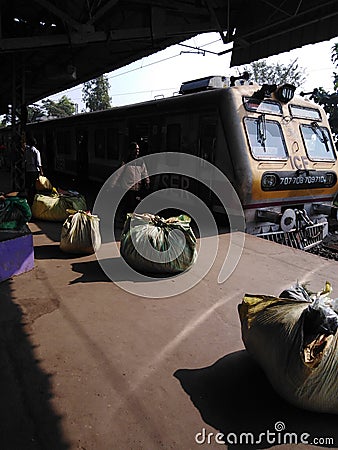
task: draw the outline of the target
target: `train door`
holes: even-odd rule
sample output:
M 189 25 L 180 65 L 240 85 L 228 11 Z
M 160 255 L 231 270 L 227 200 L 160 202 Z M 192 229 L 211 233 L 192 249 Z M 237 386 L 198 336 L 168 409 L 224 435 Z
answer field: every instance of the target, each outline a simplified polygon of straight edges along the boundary
M 199 127 L 198 148 L 197 155 L 200 159 L 198 178 L 204 181 L 204 183 L 199 183 L 199 189 L 198 196 L 211 206 L 212 196 L 212 189 L 213 181 L 210 177 L 210 169 L 204 161 L 214 164 L 215 160 L 215 155 L 217 131 L 217 115 L 211 113 L 209 114 L 201 115 L 199 121 Z
M 140 150 L 140 156 L 146 156 L 149 152 L 149 144 L 150 124 L 148 121 L 132 121 L 129 125 L 129 135 L 130 141 L 135 141 L 139 144 Z
M 80 181 L 84 181 L 88 179 L 88 130 L 84 128 L 76 129 L 76 165 L 77 175 Z

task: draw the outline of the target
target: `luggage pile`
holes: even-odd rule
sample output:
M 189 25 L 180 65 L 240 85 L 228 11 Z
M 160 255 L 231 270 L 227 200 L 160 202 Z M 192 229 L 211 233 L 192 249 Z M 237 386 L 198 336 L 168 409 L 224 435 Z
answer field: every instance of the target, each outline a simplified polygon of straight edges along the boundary
M 177 274 L 183 272 L 192 266 L 197 257 L 196 242 L 196 238 L 190 226 L 190 218 L 184 215 L 164 219 L 158 216 L 146 213 L 142 214 L 128 214 L 121 237 L 121 241 L 120 252 L 125 261 L 135 270 L 142 273 L 163 274 Z
M 285 400 L 303 409 L 319 412 L 338 414 L 338 307 L 337 300 L 330 299 L 331 285 L 327 282 L 323 291 L 316 293 L 311 293 L 303 286 L 298 284 L 294 287 L 282 292 L 279 297 L 263 295 L 245 295 L 242 302 L 238 307 L 242 330 L 242 338 L 246 348 L 264 371 L 273 387 Z
M 101 239 L 99 227 L 99 220 L 98 216 L 92 214 L 81 210 L 77 211 L 73 210 L 66 210 L 70 214 L 63 224 L 61 233 L 60 248 L 63 252 L 78 254 L 92 254 L 100 248 L 101 244 Z
M 14 193 L 5 194 L 0 196 L 0 230 L 21 230 L 27 227 L 27 223 L 31 218 L 32 213 L 30 208 L 26 199 L 21 197 L 19 192 L 12 192 Z
M 71 190 L 56 189 L 46 177 L 40 175 L 36 183 L 36 188 L 38 192 L 35 196 L 32 207 L 32 214 L 35 219 L 57 222 L 63 222 L 60 240 L 60 248 L 63 252 L 77 254 L 92 254 L 101 246 L 101 239 L 99 227 L 99 218 L 87 211 L 87 205 L 84 196 L 75 191 Z

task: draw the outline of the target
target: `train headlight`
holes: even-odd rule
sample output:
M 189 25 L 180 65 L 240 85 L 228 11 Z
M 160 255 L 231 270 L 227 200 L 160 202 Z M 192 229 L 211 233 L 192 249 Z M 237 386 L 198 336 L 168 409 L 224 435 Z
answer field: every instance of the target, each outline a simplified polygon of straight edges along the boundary
M 332 172 L 327 172 L 326 175 L 326 185 L 330 187 L 333 186 L 334 186 L 335 182 L 336 182 L 336 178 L 334 173 Z
M 278 178 L 277 180 L 277 175 L 272 173 L 267 173 L 262 176 L 261 184 L 263 189 L 264 190 L 268 190 L 274 188 L 277 184 Z
M 287 84 L 282 85 L 275 90 L 275 95 L 277 99 L 283 103 L 286 103 L 290 101 L 294 96 L 294 92 L 295 94 L 296 87 L 290 84 L 286 83 Z

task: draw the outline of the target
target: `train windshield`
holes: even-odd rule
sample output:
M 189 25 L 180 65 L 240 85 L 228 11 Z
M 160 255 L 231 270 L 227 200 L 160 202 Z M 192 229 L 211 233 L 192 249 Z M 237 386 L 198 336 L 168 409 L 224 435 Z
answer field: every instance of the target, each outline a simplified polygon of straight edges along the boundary
M 302 136 L 308 157 L 310 160 L 317 161 L 335 161 L 335 154 L 333 145 L 327 128 L 319 126 L 317 122 L 313 122 L 309 125 L 302 124 L 300 127 Z
M 244 118 L 247 135 L 249 140 L 250 148 L 253 158 L 261 160 L 287 160 L 287 152 L 285 143 L 280 125 L 278 122 L 265 119 L 263 114 L 256 119 L 250 118 Z

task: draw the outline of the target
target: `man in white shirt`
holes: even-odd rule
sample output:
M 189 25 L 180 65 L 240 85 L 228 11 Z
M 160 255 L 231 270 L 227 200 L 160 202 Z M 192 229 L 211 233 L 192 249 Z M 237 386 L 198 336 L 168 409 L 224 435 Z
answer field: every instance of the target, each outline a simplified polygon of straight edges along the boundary
M 36 139 L 32 137 L 26 139 L 27 140 L 25 148 L 25 181 L 26 189 L 28 193 L 28 203 L 32 204 L 36 190 L 35 187 L 36 180 L 38 179 L 39 175 L 43 175 L 40 151 L 36 147 Z

